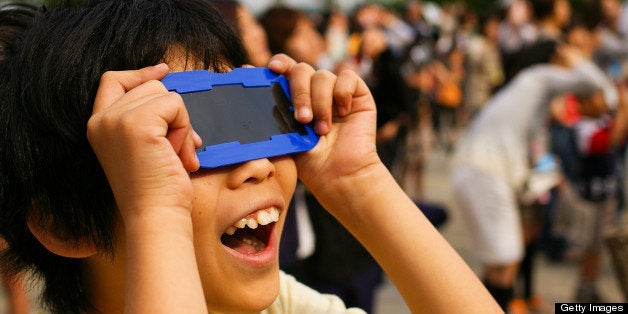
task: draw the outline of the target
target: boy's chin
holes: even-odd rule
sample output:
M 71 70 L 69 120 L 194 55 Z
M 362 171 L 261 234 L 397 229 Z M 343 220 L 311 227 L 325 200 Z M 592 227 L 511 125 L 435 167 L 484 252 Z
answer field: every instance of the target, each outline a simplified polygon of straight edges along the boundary
M 222 299 L 219 305 L 215 307 L 211 306 L 211 296 L 205 295 L 208 302 L 208 306 L 209 312 L 234 313 L 256 313 L 266 309 L 271 306 L 276 299 L 279 293 L 279 273 L 277 269 L 272 279 L 267 277 L 265 280 L 257 280 L 257 282 L 253 282 L 249 285 L 237 287 L 226 285 L 222 290 L 222 296 L 217 299 Z
M 253 300 L 243 300 L 239 303 L 234 304 L 230 304 L 230 306 L 226 306 L 215 308 L 215 309 L 208 306 L 209 313 L 258 313 L 270 307 L 277 298 L 277 294 L 274 294 L 274 296 L 268 298 L 260 296 L 260 298 Z

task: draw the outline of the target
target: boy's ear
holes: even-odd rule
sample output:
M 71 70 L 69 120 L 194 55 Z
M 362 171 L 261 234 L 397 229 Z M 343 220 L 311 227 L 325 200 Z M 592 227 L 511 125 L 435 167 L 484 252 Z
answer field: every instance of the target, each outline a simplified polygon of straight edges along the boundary
M 61 238 L 51 230 L 49 225 L 44 223 L 39 217 L 32 217 L 38 215 L 32 215 L 28 220 L 27 225 L 30 231 L 37 240 L 49 251 L 57 255 L 70 258 L 83 258 L 91 256 L 97 253 L 97 249 L 94 243 L 87 241 L 82 242 L 78 244 L 72 241 L 68 241 Z

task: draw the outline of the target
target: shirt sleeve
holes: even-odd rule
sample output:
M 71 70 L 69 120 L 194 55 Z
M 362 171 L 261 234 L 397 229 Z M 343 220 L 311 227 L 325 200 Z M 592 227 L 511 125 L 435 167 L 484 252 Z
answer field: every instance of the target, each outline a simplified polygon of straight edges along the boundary
M 616 87 L 612 80 L 596 65 L 592 62 L 586 61 L 579 65 L 576 69 L 585 75 L 591 84 L 592 83 L 598 89 L 602 90 L 608 108 L 612 110 L 616 109 L 619 102 L 619 95 Z
M 606 74 L 595 64 L 589 60 L 582 60 L 571 70 L 563 70 L 555 66 L 545 67 L 547 66 L 538 66 L 539 69 L 545 73 L 539 77 L 545 77 L 544 82 L 553 93 L 557 95 L 567 92 L 586 90 L 602 90 L 605 100 L 609 109 L 615 109 L 619 101 L 618 93 L 614 84 Z
M 260 314 L 300 313 L 301 314 L 341 313 L 352 314 L 366 314 L 366 312 L 357 308 L 347 308 L 341 299 L 334 295 L 320 293 L 312 289 L 297 281 L 293 276 L 280 272 L 280 282 L 279 295 L 273 304 Z

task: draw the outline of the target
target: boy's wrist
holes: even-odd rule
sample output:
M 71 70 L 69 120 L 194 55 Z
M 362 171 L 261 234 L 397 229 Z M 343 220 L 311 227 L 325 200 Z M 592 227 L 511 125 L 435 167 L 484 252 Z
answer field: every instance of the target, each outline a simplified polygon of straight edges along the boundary
M 334 216 L 346 214 L 351 216 L 360 209 L 365 208 L 372 203 L 370 199 L 396 185 L 396 182 L 386 167 L 380 162 L 378 162 L 363 168 L 359 171 L 349 176 L 341 176 L 334 180 L 333 184 L 325 184 L 320 186 L 319 189 L 313 189 L 314 193 L 321 202 Z
M 125 230 L 127 237 L 152 237 L 155 235 L 180 235 L 192 239 L 193 229 L 192 218 L 188 209 L 167 207 L 165 208 L 153 207 L 149 209 L 136 209 L 127 213 L 123 218 Z

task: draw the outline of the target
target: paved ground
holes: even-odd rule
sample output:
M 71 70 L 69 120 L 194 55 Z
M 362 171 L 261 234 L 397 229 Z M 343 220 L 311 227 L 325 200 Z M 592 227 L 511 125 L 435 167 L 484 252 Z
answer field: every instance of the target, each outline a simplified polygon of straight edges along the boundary
M 450 210 L 450 220 L 441 230 L 443 234 L 474 269 L 478 269 L 477 262 L 473 260 L 470 244 L 466 236 L 466 231 L 450 196 L 449 183 L 448 179 L 449 161 L 442 151 L 434 150 L 429 161 L 425 181 L 426 196 L 429 200 L 442 203 L 448 206 Z M 537 259 L 536 282 L 536 290 L 545 300 L 548 310 L 542 313 L 553 313 L 553 302 L 568 302 L 572 300 L 573 288 L 576 282 L 576 265 L 572 263 L 550 263 L 542 255 Z M 387 282 L 379 289 L 375 314 L 401 314 L 410 313 L 395 288 Z M 605 259 L 600 286 L 605 296 L 609 302 L 622 302 L 622 296 L 616 282 L 612 268 L 607 258 Z M 6 300 L 0 290 L 0 314 L 7 313 Z

